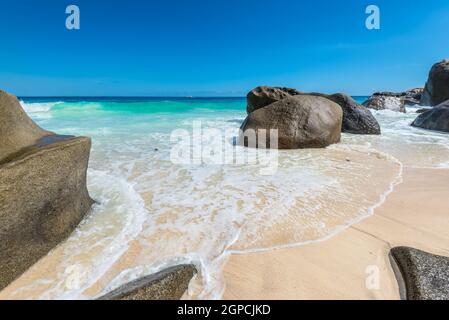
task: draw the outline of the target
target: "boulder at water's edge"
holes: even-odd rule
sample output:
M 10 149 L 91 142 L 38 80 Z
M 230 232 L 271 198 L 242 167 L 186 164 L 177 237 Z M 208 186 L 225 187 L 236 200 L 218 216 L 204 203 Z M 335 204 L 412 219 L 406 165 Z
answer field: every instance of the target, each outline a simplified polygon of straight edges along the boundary
M 415 120 L 412 124 L 412 126 L 430 130 L 445 132 L 449 132 L 449 100 L 443 103 L 420 114 Z
M 445 101 L 449 100 L 449 59 L 435 64 L 432 66 L 421 100 L 421 106 L 435 106 L 440 104 Z
M 86 175 L 91 145 L 90 139 L 85 137 L 59 136 L 38 127 L 25 113 L 16 97 L 0 90 L 0 286 L 0 290 L 13 281 L 58 244 L 69 236 L 88 212 L 93 202 L 88 193 L 86 185 Z
M 173 267 L 167 269 L 152 275 L 147 276 L 136 280 L 122 286 L 99 298 L 99 300 L 180 300 L 188 288 L 188 287 L 191 280 L 197 272 L 195 266 L 191 265 L 181 265 Z
M 267 147 L 271 148 L 286 149 L 321 148 L 340 142 L 343 112 L 340 106 L 332 101 L 323 97 L 308 95 L 298 95 L 296 96 L 291 96 L 250 113 L 244 122 L 241 128 L 244 134 L 239 137 L 239 143 L 244 146 L 263 148 Z M 277 130 L 278 137 L 276 146 L 269 138 L 270 130 Z M 261 143 L 258 137 L 265 135 L 266 142 Z

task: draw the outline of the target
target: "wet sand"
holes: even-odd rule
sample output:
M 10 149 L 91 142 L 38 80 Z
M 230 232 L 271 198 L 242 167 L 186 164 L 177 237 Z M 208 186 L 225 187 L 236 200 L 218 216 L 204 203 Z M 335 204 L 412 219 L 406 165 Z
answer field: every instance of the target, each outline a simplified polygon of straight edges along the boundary
M 224 267 L 224 280 L 226 288 L 223 298 L 228 299 L 400 299 L 398 284 L 391 266 L 388 255 L 390 248 L 397 246 L 410 246 L 437 254 L 449 256 L 449 169 L 417 169 L 403 168 L 403 183 L 397 185 L 384 203 L 374 211 L 374 215 L 348 228 L 327 240 L 313 244 L 258 253 L 231 255 Z M 54 273 L 54 266 L 59 264 L 62 247 L 58 247 L 55 252 L 0 293 L 0 299 L 24 299 L 41 298 L 42 291 L 50 289 L 54 284 L 50 281 L 45 281 L 46 275 Z M 131 241 L 127 250 L 113 265 L 109 270 L 83 292 L 86 298 L 94 297 L 101 293 L 121 271 L 140 264 L 140 257 L 150 254 L 138 241 Z M 23 291 L 20 288 L 30 283 L 40 284 L 35 289 Z M 378 283 L 371 281 L 378 271 Z M 285 244 L 290 239 L 285 234 Z M 191 292 L 194 299 L 197 295 Z
M 226 288 L 223 299 L 400 299 L 399 287 L 389 260 L 389 249 L 396 246 L 410 246 L 437 254 L 449 256 L 449 190 L 449 169 L 420 169 L 404 168 L 402 184 L 396 186 L 383 205 L 377 208 L 373 216 L 347 229 L 328 240 L 319 243 L 261 253 L 232 255 L 225 266 L 224 273 Z

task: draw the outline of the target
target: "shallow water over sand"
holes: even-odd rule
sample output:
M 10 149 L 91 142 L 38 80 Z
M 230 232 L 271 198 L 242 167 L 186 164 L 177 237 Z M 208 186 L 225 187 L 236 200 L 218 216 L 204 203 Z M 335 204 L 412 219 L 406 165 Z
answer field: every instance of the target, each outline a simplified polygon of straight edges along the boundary
M 324 239 L 369 215 L 401 179 L 402 165 L 433 168 L 449 166 L 449 144 L 446 135 L 417 129 L 408 126 L 416 116 L 412 109 L 407 115 L 385 111 L 375 113 L 382 126 L 382 136 L 366 136 L 344 135 L 341 144 L 318 150 L 280 151 L 277 172 L 271 175 L 261 175 L 262 164 L 226 165 L 192 164 L 172 164 L 170 134 L 175 129 L 192 130 L 192 122 L 200 120 L 205 128 L 237 129 L 245 116 L 245 101 L 241 99 L 195 100 L 141 102 L 25 102 L 24 107 L 41 126 L 62 134 L 88 135 L 94 139 L 88 178 L 90 193 L 99 203 L 74 234 L 1 294 L 0 298 L 83 299 L 93 298 L 130 280 L 159 270 L 170 265 L 189 262 L 195 263 L 201 272 L 192 284 L 186 298 L 220 298 L 223 291 L 221 269 L 229 253 L 265 250 L 303 244 Z M 245 151 L 236 147 L 236 153 Z

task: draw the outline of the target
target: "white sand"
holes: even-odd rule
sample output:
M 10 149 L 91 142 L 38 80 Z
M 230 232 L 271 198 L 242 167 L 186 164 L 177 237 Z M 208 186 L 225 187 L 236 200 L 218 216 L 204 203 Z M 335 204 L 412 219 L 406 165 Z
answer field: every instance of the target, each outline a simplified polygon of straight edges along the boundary
M 391 266 L 388 255 L 390 248 L 397 246 L 411 246 L 437 254 L 449 256 L 449 170 L 437 169 L 406 169 L 404 173 L 404 182 L 396 187 L 395 191 L 389 196 L 385 203 L 376 210 L 373 216 L 347 229 L 329 240 L 320 243 L 262 253 L 231 256 L 224 270 L 226 286 L 224 299 L 400 299 L 398 285 Z M 366 283 L 377 270 L 379 275 L 379 288 L 372 288 L 373 281 L 367 288 Z

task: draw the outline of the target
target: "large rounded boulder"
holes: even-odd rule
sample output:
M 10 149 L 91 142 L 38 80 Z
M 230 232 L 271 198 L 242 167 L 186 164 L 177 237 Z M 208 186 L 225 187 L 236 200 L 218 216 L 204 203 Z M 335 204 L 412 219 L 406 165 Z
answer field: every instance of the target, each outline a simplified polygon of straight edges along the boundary
M 430 130 L 440 131 L 445 132 L 449 132 L 449 100 L 419 115 L 416 120 L 412 124 L 412 126 Z
M 426 106 L 435 106 L 440 104 L 444 102 L 449 99 L 449 60 L 444 60 L 440 62 L 435 64 L 430 71 L 428 80 L 425 87 L 421 100 L 421 105 Z
M 273 103 L 295 95 L 301 94 L 302 93 L 294 89 L 277 87 L 260 86 L 250 91 L 247 95 L 247 110 L 248 114 L 259 109 L 269 105 Z
M 322 96 L 338 104 L 342 108 L 343 114 L 342 132 L 346 133 L 357 134 L 371 134 L 376 135 L 381 134 L 381 130 L 378 122 L 372 114 L 370 110 L 359 104 L 355 100 L 349 96 L 345 94 L 341 93 L 330 95 L 314 94 L 317 95 Z
M 308 95 L 299 95 L 295 96 L 291 96 L 250 113 L 241 127 L 242 133 L 239 139 L 240 144 L 251 147 L 265 148 L 264 147 L 284 149 L 322 148 L 339 142 L 341 137 L 341 130 L 343 114 L 341 107 L 334 102 L 323 97 Z M 277 130 L 277 141 L 271 141 L 270 130 Z
M 254 89 L 247 94 L 247 112 L 249 114 L 259 109 L 267 106 L 275 102 L 280 101 L 286 98 L 301 95 L 310 95 L 324 97 L 340 105 L 343 111 L 343 115 L 342 132 L 354 134 L 380 134 L 381 132 L 380 125 L 370 111 L 366 108 L 358 103 L 348 95 L 341 93 L 330 95 L 319 93 L 306 93 L 290 88 L 270 87 L 262 86 Z

